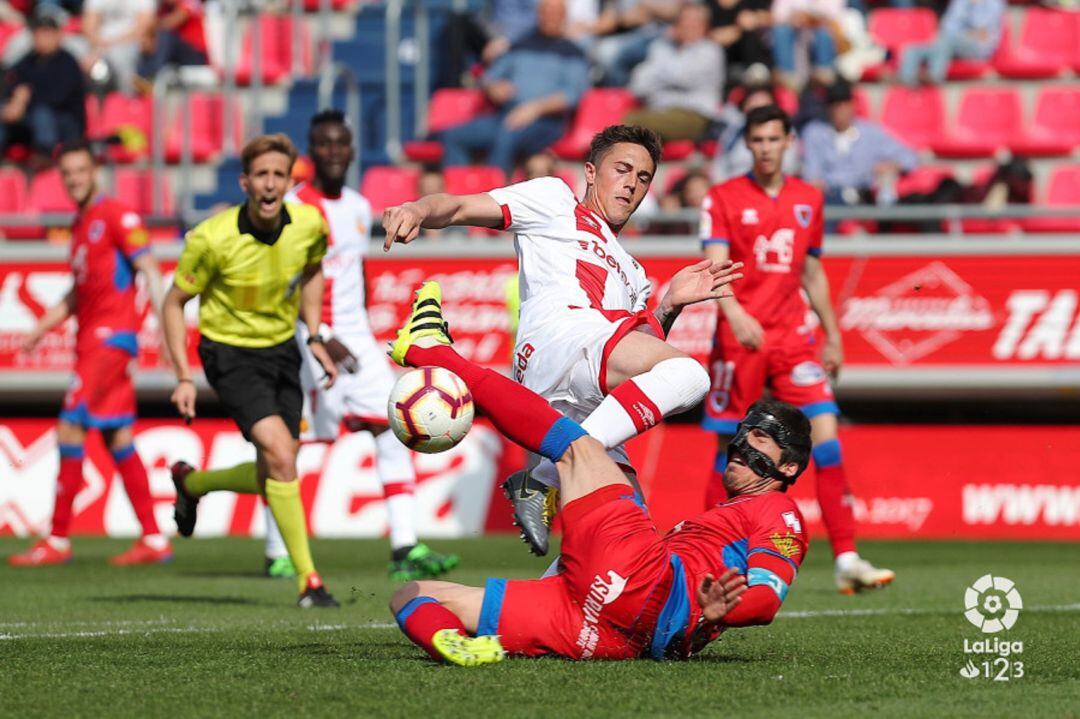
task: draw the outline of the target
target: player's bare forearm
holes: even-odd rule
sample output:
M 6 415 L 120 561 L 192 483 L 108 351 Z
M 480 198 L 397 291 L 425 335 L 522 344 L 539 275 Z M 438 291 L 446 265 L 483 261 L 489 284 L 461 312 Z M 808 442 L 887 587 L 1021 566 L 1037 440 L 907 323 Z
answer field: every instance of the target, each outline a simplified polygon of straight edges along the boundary
M 812 309 L 818 317 L 827 340 L 839 343 L 841 338 L 839 327 L 831 300 L 829 283 L 822 264 L 819 258 L 809 255 L 806 259 L 802 275 L 802 284 L 807 294 Z
M 150 252 L 144 252 L 133 260 L 133 266 L 137 271 L 142 273 L 146 280 L 151 309 L 159 324 L 162 324 L 161 310 L 164 300 L 164 283 L 158 262 Z
M 187 293 L 173 285 L 166 294 L 162 303 L 161 318 L 165 343 L 173 363 L 174 370 L 178 381 L 191 381 L 191 371 L 187 356 L 186 346 L 187 340 L 187 328 L 184 316 L 184 306 L 193 296 Z
M 306 267 L 301 279 L 300 318 L 307 328 L 309 335 L 318 335 L 320 326 L 323 299 L 325 287 L 325 281 L 321 264 Z
M 32 329 L 23 339 L 21 345 L 22 350 L 26 352 L 32 351 L 43 337 L 62 323 L 74 313 L 76 305 L 75 291 L 73 286 L 58 303 L 48 308 Z
M 389 251 L 394 242 L 406 244 L 416 239 L 421 229 L 441 229 L 451 226 L 472 226 L 492 228 L 501 228 L 504 223 L 502 207 L 488 194 L 454 195 L 446 193 L 437 193 L 384 210 L 382 223 L 386 234 L 384 250 Z

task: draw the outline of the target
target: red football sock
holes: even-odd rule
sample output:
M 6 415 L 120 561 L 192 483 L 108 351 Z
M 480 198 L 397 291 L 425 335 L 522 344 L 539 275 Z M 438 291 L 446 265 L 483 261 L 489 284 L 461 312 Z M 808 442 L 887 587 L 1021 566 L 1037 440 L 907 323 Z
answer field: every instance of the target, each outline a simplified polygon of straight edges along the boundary
M 82 445 L 64 445 L 59 445 L 60 463 L 52 523 L 51 536 L 66 538 L 69 534 L 73 510 L 73 503 L 76 496 L 82 487 L 83 482 L 82 467 L 84 455 L 84 449 Z
M 585 434 L 578 424 L 564 417 L 539 395 L 497 372 L 479 366 L 466 360 L 450 347 L 439 345 L 429 348 L 411 347 L 406 356 L 407 363 L 414 367 L 433 366 L 441 367 L 457 374 L 469 387 L 476 405 L 507 438 L 528 450 L 558 462 L 572 441 Z
M 117 469 L 122 479 L 125 489 L 141 527 L 143 535 L 154 535 L 160 532 L 154 516 L 154 506 L 153 499 L 150 493 L 148 477 L 144 466 L 133 445 L 111 451 Z
M 408 602 L 396 615 L 396 619 L 402 631 L 416 644 L 437 661 L 443 661 L 443 657 L 434 647 L 432 640 L 437 632 L 444 629 L 456 629 L 462 636 L 467 636 L 466 628 L 457 616 L 432 597 L 418 596 Z
M 852 498 L 842 463 L 823 467 L 819 465 L 815 467 L 817 496 L 822 515 L 829 537 L 834 556 L 847 551 L 856 551 L 855 542 L 855 521 L 852 505 Z

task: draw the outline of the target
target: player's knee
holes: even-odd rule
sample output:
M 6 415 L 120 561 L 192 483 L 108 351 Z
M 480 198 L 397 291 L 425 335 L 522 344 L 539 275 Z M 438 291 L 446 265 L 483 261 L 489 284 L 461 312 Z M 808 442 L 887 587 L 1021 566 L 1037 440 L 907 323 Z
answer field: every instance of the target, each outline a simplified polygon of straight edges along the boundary
M 263 453 L 267 469 L 270 476 L 281 481 L 286 481 L 296 478 L 296 460 L 297 454 L 294 448 L 290 446 L 278 446 L 265 449 Z
M 395 615 L 410 601 L 414 598 L 419 595 L 419 583 L 415 581 L 410 581 L 398 588 L 392 595 L 389 602 L 390 611 Z
M 696 359 L 686 356 L 667 359 L 658 364 L 654 369 L 661 370 L 665 378 L 674 389 L 678 392 L 680 400 L 680 412 L 693 407 L 703 400 L 708 393 L 711 386 L 711 381 L 707 371 Z

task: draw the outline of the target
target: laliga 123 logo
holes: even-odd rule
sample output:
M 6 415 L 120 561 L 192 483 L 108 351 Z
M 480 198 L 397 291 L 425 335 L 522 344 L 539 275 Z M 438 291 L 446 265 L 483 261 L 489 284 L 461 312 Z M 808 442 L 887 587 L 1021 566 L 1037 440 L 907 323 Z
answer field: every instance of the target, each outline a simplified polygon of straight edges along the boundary
M 1013 628 L 1023 607 L 1021 595 L 1014 582 L 1007 578 L 986 574 L 979 578 L 964 591 L 965 618 L 985 635 L 994 635 Z M 998 681 L 1007 681 L 1025 676 L 1023 662 L 1015 659 L 1023 650 L 1023 642 L 1006 640 L 996 636 L 973 641 L 964 639 L 964 651 L 966 655 L 994 655 L 978 663 L 969 658 L 960 672 L 961 677 L 972 679 L 981 677 Z

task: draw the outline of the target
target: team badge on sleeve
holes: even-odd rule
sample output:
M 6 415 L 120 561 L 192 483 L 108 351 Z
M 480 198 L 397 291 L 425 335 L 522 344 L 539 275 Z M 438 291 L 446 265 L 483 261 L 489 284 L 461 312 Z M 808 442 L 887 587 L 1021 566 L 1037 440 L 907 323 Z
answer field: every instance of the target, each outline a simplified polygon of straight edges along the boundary
M 800 552 L 800 548 L 794 534 L 790 533 L 786 533 L 782 535 L 778 533 L 773 533 L 770 537 L 771 542 L 779 553 L 787 558 L 792 558 Z
M 793 208 L 794 214 L 797 221 L 802 228 L 808 228 L 813 218 L 813 209 L 811 205 L 803 204 L 796 204 Z

